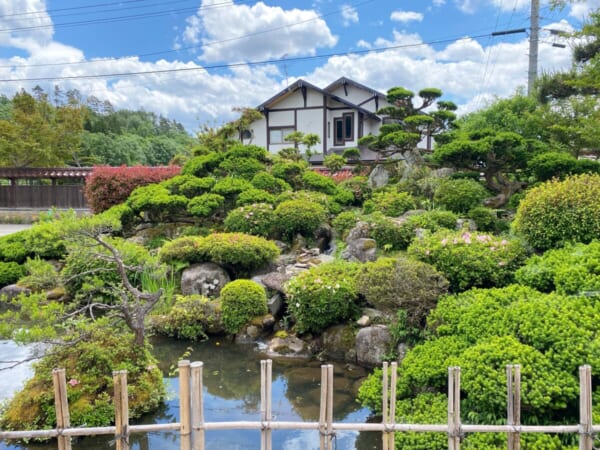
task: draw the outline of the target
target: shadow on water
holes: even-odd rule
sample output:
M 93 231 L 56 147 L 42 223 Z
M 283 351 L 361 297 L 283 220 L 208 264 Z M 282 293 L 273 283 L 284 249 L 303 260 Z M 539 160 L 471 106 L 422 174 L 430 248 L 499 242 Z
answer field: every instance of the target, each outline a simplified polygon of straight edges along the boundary
M 232 421 L 260 421 L 260 359 L 266 359 L 255 345 L 234 345 L 224 339 L 199 342 L 182 341 L 164 338 L 153 338 L 153 351 L 165 376 L 168 398 L 161 409 L 140 419 L 135 423 L 170 423 L 179 421 L 178 389 L 178 376 L 172 373 L 182 355 L 187 352 L 185 359 L 204 362 L 204 390 L 205 420 L 209 422 Z M 318 421 L 320 393 L 320 362 L 300 360 L 275 360 L 273 364 L 272 409 L 275 421 Z M 336 363 L 334 377 L 334 421 L 364 423 L 370 414 L 355 401 L 357 388 L 367 373 L 363 368 Z M 206 432 L 206 449 L 249 450 L 260 450 L 260 432 L 256 430 L 225 430 Z M 274 430 L 273 435 L 273 448 L 284 450 L 310 450 L 319 448 L 319 436 L 317 431 L 295 430 Z M 143 435 L 132 435 L 130 443 L 133 450 L 174 450 L 179 448 L 179 434 L 172 432 L 162 432 Z M 336 437 L 335 449 L 381 450 L 381 433 L 340 432 Z M 110 436 L 100 436 L 79 439 L 73 442 L 73 450 L 96 450 L 113 448 Z M 55 444 L 12 444 L 0 443 L 0 449 L 45 450 L 55 449 Z

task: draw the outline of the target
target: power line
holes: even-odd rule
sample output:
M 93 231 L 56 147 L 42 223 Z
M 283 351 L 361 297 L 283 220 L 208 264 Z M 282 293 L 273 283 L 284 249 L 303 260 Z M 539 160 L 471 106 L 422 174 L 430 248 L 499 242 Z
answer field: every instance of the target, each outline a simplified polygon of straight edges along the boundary
M 166 50 L 151 52 L 120 59 L 133 59 L 172 53 L 178 53 L 182 51 L 196 49 L 207 46 L 212 46 L 235 41 L 265 34 L 272 32 L 290 28 L 324 18 L 332 15 L 339 14 L 346 8 L 360 7 L 366 4 L 373 2 L 377 0 L 364 0 L 330 12 L 318 15 L 312 18 L 291 24 L 284 25 L 243 35 L 217 41 L 210 42 L 199 45 L 184 47 L 173 50 Z M 95 60 L 58 63 L 30 64 L 31 65 L 0 65 L 0 68 L 15 68 L 40 67 L 67 66 L 85 64 L 90 64 L 117 60 L 120 58 L 104 58 Z M 220 7 L 230 5 L 230 2 L 223 2 Z
M 1 15 L 0 18 L 1 19 L 20 16 L 51 13 L 64 11 L 77 10 L 100 7 L 134 3 L 138 3 L 147 1 L 149 0 L 124 0 L 115 2 L 94 4 L 92 5 L 81 6 L 62 8 L 50 9 L 31 11 L 9 14 Z
M 219 64 L 206 66 L 188 67 L 168 69 L 159 69 L 155 70 L 100 74 L 48 77 L 40 77 L 9 79 L 0 79 L 0 82 L 8 83 L 13 82 L 27 82 L 50 81 L 89 79 L 114 78 L 158 74 L 175 73 L 197 71 L 202 70 L 206 71 L 220 69 L 229 69 L 244 66 L 253 66 L 280 63 L 281 59 L 270 59 L 266 60 Z M 397 45 L 370 49 L 353 51 L 335 52 L 326 54 L 287 58 L 286 61 L 292 62 L 328 58 L 338 56 L 345 56 L 353 54 L 359 54 L 376 53 L 385 51 L 439 44 L 489 37 L 490 33 L 466 37 L 439 40 L 412 44 Z

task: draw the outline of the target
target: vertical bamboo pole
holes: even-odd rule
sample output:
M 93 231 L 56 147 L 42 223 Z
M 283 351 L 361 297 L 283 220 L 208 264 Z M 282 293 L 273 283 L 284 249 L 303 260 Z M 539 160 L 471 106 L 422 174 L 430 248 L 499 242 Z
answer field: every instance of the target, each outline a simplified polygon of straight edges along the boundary
M 397 363 L 393 362 L 391 365 L 391 386 L 390 399 L 389 418 L 389 422 L 392 426 L 395 422 L 396 399 L 397 381 Z M 388 446 L 390 450 L 395 450 L 395 434 L 392 430 L 388 435 L 388 440 L 389 442 Z
M 448 450 L 460 450 L 460 367 L 450 367 L 448 371 Z
M 192 394 L 192 448 L 194 450 L 205 450 L 204 420 L 203 399 L 203 362 L 194 362 L 191 364 Z
M 334 367 L 330 363 L 327 367 L 327 432 L 327 446 L 328 450 L 332 450 L 333 440 L 333 383 Z
M 261 450 L 266 450 L 266 431 L 264 425 L 266 421 L 266 363 L 265 359 L 260 361 L 261 367 L 261 390 L 260 409 L 261 431 Z
M 325 428 L 326 415 L 327 397 L 327 366 L 322 364 L 321 369 L 321 380 L 320 403 L 319 423 L 320 445 L 320 450 L 327 450 L 325 436 L 326 431 Z
M 520 369 L 520 365 L 506 365 L 507 381 L 507 425 L 516 426 L 520 425 L 520 378 L 521 374 Z M 516 432 L 508 432 L 508 450 L 520 450 L 520 433 Z
M 53 377 L 54 393 L 55 405 L 57 424 L 57 429 L 59 433 L 64 429 L 70 427 L 70 416 L 68 406 L 65 369 L 53 369 L 52 373 Z M 59 434 L 58 439 L 58 450 L 71 450 L 71 438 Z
M 178 362 L 179 380 L 179 388 L 180 420 L 180 450 L 191 450 L 191 410 L 190 387 L 190 360 L 182 360 Z
M 388 407 L 389 403 L 388 396 L 388 385 L 389 381 L 388 374 L 388 361 L 383 362 L 382 387 L 382 421 L 384 428 L 382 435 L 382 444 L 383 442 L 382 450 L 394 450 L 389 448 L 388 432 L 384 429 L 389 422 Z
M 592 407 L 591 384 L 591 368 L 589 365 L 579 366 L 580 384 L 580 427 L 579 450 L 593 450 L 592 419 Z
M 116 450 L 129 450 L 129 429 L 128 403 L 127 380 L 127 370 L 113 371 L 114 394 L 115 416 L 115 434 Z
M 266 440 L 266 450 L 272 450 L 272 431 L 270 425 L 273 416 L 272 413 L 272 360 L 268 359 L 266 363 L 266 383 L 267 381 L 266 389 L 266 417 L 267 421 Z

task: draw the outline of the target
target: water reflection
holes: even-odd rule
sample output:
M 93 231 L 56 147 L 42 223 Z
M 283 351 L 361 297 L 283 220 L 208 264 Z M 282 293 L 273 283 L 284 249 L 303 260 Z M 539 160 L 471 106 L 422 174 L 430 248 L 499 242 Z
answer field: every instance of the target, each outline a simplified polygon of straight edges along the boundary
M 161 410 L 144 417 L 137 423 L 164 423 L 177 422 L 179 418 L 178 393 L 179 389 L 177 376 L 169 373 L 183 354 L 187 351 L 186 359 L 204 362 L 204 386 L 205 420 L 210 422 L 231 421 L 260 421 L 260 360 L 265 358 L 254 345 L 234 345 L 225 341 L 213 340 L 201 343 L 193 343 L 160 338 L 154 340 L 154 352 L 164 373 L 168 392 L 167 402 Z M 275 421 L 317 421 L 319 414 L 320 386 L 320 362 L 284 361 L 273 361 L 272 409 Z M 355 402 L 355 392 L 360 381 L 367 373 L 362 369 L 337 363 L 334 375 L 334 421 L 364 422 L 370 413 Z M 260 432 L 256 430 L 223 430 L 206 432 L 206 449 L 260 450 Z M 273 448 L 287 450 L 310 450 L 319 448 L 319 436 L 317 431 L 286 430 L 274 430 L 273 435 Z M 174 432 L 163 432 L 144 435 L 132 435 L 130 448 L 141 450 L 151 449 L 174 450 L 179 448 L 179 434 Z M 336 436 L 337 449 L 375 450 L 380 448 L 381 435 L 376 433 L 343 432 Z M 97 450 L 109 448 L 111 437 L 81 438 L 72 445 L 74 450 Z M 0 449 L 48 450 L 55 447 L 46 445 L 14 445 L 0 444 Z

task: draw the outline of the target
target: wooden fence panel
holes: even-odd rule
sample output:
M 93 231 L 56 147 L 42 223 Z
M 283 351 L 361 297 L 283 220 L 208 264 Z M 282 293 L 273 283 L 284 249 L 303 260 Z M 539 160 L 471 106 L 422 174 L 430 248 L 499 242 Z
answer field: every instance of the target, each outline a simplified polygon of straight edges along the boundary
M 0 208 L 35 208 L 42 209 L 55 207 L 66 209 L 70 208 L 77 209 L 82 209 L 88 207 L 84 192 L 84 185 L 43 185 L 25 186 L 15 185 L 13 186 L 0 186 Z

